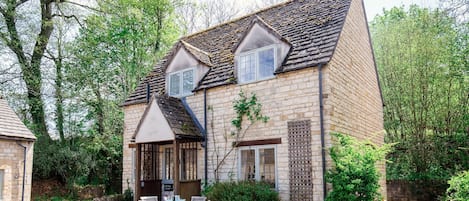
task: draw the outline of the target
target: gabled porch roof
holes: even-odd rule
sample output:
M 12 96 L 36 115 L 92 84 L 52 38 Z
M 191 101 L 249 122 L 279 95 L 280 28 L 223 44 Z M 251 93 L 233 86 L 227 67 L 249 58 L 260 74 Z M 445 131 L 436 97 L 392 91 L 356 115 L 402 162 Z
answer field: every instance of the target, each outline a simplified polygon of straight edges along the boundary
M 162 96 L 154 95 L 150 100 L 132 138 L 137 143 L 144 143 L 168 141 L 179 139 L 184 139 L 199 140 L 203 139 L 201 130 L 198 125 L 196 118 L 191 115 L 190 108 L 186 107 L 182 100 L 180 99 L 163 95 Z

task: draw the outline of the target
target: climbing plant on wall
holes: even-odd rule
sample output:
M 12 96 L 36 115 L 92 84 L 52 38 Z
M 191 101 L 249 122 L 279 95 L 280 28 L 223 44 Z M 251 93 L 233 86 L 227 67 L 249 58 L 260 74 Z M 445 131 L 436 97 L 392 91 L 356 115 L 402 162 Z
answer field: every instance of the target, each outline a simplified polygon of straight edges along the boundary
M 223 133 L 224 141 L 224 146 L 223 148 L 215 146 L 217 145 L 214 130 L 214 120 L 212 117 L 210 126 L 211 126 L 213 143 L 214 147 L 214 151 L 212 155 L 212 161 L 215 161 L 214 166 L 214 174 L 215 182 L 219 182 L 219 171 L 225 161 L 232 153 L 242 140 L 246 136 L 247 132 L 251 126 L 258 122 L 267 123 L 269 117 L 262 114 L 262 104 L 259 102 L 255 93 L 253 93 L 249 96 L 243 91 L 241 90 L 238 95 L 237 99 L 233 101 L 233 109 L 235 112 L 235 117 L 231 121 L 231 125 L 235 127 L 235 130 L 228 132 Z M 213 107 L 209 107 L 213 118 L 214 111 Z

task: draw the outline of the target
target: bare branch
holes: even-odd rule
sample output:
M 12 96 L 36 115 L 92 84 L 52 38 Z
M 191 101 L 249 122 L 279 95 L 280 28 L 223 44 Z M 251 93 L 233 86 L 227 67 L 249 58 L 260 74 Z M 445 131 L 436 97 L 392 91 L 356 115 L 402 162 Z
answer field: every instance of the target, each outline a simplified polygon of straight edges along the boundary
M 23 77 L 20 75 L 18 75 L 14 77 L 10 77 L 9 79 L 2 80 L 0 81 L 0 85 L 3 85 L 9 82 L 13 82 L 15 79 L 19 79 Z
M 97 9 L 89 6 L 78 3 L 76 2 L 63 0 L 65 1 L 62 2 L 67 3 L 81 7 L 87 9 L 97 12 L 99 12 L 103 13 L 103 11 Z
M 15 6 L 15 8 L 18 7 L 24 3 L 28 1 L 29 0 L 21 0 L 17 2 Z
M 45 50 L 48 55 L 44 54 L 44 57 L 55 62 L 56 58 L 57 59 L 49 49 L 47 49 Z
M 53 14 L 52 17 L 60 17 L 68 19 L 73 19 L 81 26 L 79 27 L 84 27 L 84 26 L 80 21 L 77 16 L 73 15 L 56 14 L 55 14 Z
M 10 66 L 4 69 L 0 70 L 0 74 L 2 77 L 2 79 L 0 81 L 0 85 L 6 84 L 8 82 L 14 81 L 15 79 L 22 78 L 21 73 L 18 72 L 13 69 L 14 68 L 16 67 L 16 64 L 11 64 Z M 4 78 L 7 77 L 8 75 L 8 78 Z

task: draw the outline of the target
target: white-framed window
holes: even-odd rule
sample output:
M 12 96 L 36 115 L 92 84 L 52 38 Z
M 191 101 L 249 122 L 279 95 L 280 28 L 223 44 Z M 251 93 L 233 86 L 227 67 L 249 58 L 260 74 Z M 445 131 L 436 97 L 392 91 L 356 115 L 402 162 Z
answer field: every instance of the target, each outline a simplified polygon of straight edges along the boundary
M 277 178 L 276 145 L 263 145 L 261 146 L 255 146 L 243 147 L 239 148 L 238 163 L 238 179 L 241 180 L 262 181 L 270 184 L 272 188 L 277 188 Z
M 0 201 L 3 200 L 3 196 L 4 184 L 4 175 L 5 171 L 1 169 L 0 170 Z
M 168 77 L 168 85 L 169 95 L 175 97 L 182 97 L 187 96 L 192 94 L 192 90 L 194 89 L 195 85 L 194 86 L 195 80 L 195 68 L 188 68 L 190 69 L 186 69 L 179 71 L 170 73 Z
M 237 65 L 237 69 L 238 83 L 242 84 L 243 83 L 247 83 L 271 78 L 274 76 L 274 72 L 276 64 L 276 53 L 277 49 L 275 45 L 266 46 L 246 52 L 242 52 L 238 57 Z

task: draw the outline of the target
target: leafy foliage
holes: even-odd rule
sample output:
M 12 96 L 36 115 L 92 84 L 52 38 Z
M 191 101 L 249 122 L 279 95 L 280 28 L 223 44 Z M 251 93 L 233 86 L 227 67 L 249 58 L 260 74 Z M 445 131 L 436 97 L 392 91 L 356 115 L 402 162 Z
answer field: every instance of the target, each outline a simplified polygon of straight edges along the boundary
M 469 84 L 468 70 L 469 62 L 469 24 L 458 24 L 455 18 L 439 10 L 432 10 L 411 6 L 408 11 L 402 7 L 384 11 L 383 15 L 376 16 L 371 24 L 371 30 L 377 65 L 381 81 L 385 106 L 384 110 L 385 128 L 387 132 L 386 141 L 392 143 L 398 143 L 393 152 L 389 154 L 388 159 L 392 161 L 387 167 L 387 179 L 405 179 L 446 180 L 456 172 L 469 169 L 469 139 L 467 123 L 469 119 L 469 99 L 467 91 Z
M 35 143 L 35 148 L 33 175 L 34 179 L 49 178 L 57 178 L 64 182 L 74 181 L 72 179 L 89 172 L 88 166 L 84 165 L 90 161 L 89 156 L 84 148 L 80 146 L 67 146 L 70 144 L 76 144 L 73 138 L 64 143 L 59 143 L 61 142 L 51 140 L 46 137 L 40 136 Z
M 235 100 L 233 103 L 233 109 L 234 109 L 236 113 L 236 117 L 231 121 L 232 125 L 235 126 L 238 131 L 242 130 L 243 117 L 247 117 L 246 118 L 253 123 L 257 121 L 261 121 L 265 123 L 269 120 L 269 117 L 262 115 L 261 112 L 262 105 L 258 102 L 256 95 L 254 93 L 248 98 L 245 93 L 241 90 L 239 93 L 239 99 Z
M 208 199 L 214 201 L 250 201 L 254 200 L 259 201 L 279 201 L 279 195 L 275 190 L 271 189 L 270 185 L 264 183 L 258 182 L 243 181 L 241 182 L 222 182 L 214 184 L 206 194 Z
M 231 120 L 231 124 L 236 128 L 236 131 L 232 131 L 230 134 L 224 133 L 224 149 L 222 150 L 216 145 L 212 154 L 212 158 L 211 160 L 215 161 L 214 172 L 214 177 L 216 182 L 220 181 L 219 180 L 219 171 L 218 171 L 228 157 L 235 149 L 240 142 L 244 137 L 251 126 L 255 124 L 257 121 L 261 121 L 265 124 L 270 118 L 261 113 L 262 105 L 258 101 L 256 96 L 253 92 L 249 98 L 245 94 L 241 89 L 239 93 L 239 98 L 233 101 L 233 108 L 236 113 L 236 117 Z M 230 136 L 232 139 L 232 145 L 228 148 L 229 144 L 228 140 Z M 243 125 L 243 121 L 246 117 L 250 122 Z M 213 144 L 217 144 L 215 136 L 213 136 Z M 213 117 L 213 108 L 209 107 L 209 109 L 212 113 Z M 213 131 L 213 120 L 212 118 L 211 126 Z
M 132 198 L 134 198 L 134 194 L 131 188 L 127 188 L 124 192 L 123 197 L 124 195 L 123 200 L 124 201 L 131 201 L 135 200 Z
M 386 145 L 379 147 L 367 141 L 363 142 L 360 142 L 350 136 L 339 134 L 332 134 L 337 139 L 337 143 L 330 149 L 330 155 L 335 165 L 333 169 L 327 172 L 326 178 L 332 185 L 333 190 L 327 196 L 326 200 L 329 201 L 341 200 L 356 201 L 372 201 L 379 200 L 381 196 L 379 192 L 379 173 L 376 167 L 378 161 L 383 160 L 386 154 L 390 149 L 390 145 Z
M 75 183 L 83 185 L 88 184 L 105 184 L 107 193 L 119 192 L 120 188 L 116 181 L 120 183 L 120 178 L 122 162 L 122 140 L 120 135 L 113 135 L 105 136 L 97 134 L 87 137 L 81 137 L 69 138 L 62 142 L 40 137 L 35 144 L 36 152 L 34 159 L 34 164 L 33 175 L 35 179 L 39 179 L 56 178 L 66 183 L 71 184 Z
M 451 178 L 448 182 L 450 186 L 447 190 L 447 196 L 446 200 L 449 201 L 465 201 L 469 200 L 469 171 L 464 171 Z
M 70 184 L 105 184 L 107 193 L 121 192 L 123 113 L 120 104 L 137 85 L 142 78 L 151 70 L 156 59 L 165 52 L 178 34 L 172 22 L 172 3 L 167 0 L 124 0 L 112 1 L 104 0 L 98 2 L 100 12 L 93 13 L 87 17 L 85 26 L 81 28 L 78 37 L 66 48 L 71 56 L 64 61 L 64 101 L 56 104 L 64 104 L 64 110 L 67 117 L 64 123 L 64 131 L 68 134 L 60 141 L 40 138 L 36 144 L 34 163 L 34 171 L 35 179 L 55 177 Z

